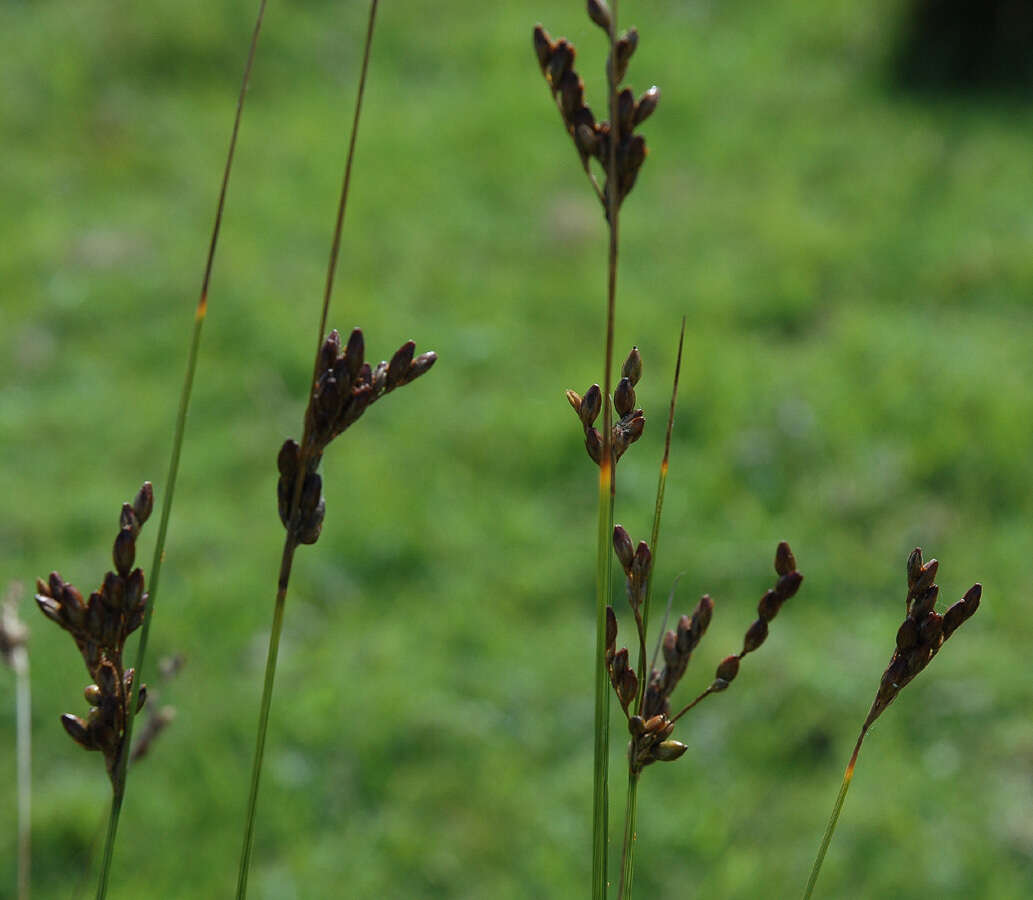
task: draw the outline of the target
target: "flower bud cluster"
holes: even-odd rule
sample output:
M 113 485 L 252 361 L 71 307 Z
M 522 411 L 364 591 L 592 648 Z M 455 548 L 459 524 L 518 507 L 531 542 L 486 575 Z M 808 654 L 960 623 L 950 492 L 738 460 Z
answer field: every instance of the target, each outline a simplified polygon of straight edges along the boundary
M 783 542 L 778 545 L 775 558 L 776 584 L 764 594 L 758 605 L 758 618 L 747 630 L 741 652 L 724 658 L 718 665 L 712 683 L 702 695 L 672 717 L 670 697 L 686 672 L 691 657 L 710 624 L 715 602 L 705 594 L 691 615 L 681 615 L 675 630 L 666 630 L 659 643 L 665 663 L 661 671 L 651 667 L 645 689 L 639 697 L 639 676 L 631 666 L 628 648 L 617 649 L 618 626 L 613 607 L 607 607 L 605 659 L 612 687 L 628 720 L 631 739 L 628 753 L 633 773 L 654 762 L 677 760 L 685 751 L 685 745 L 669 739 L 678 718 L 705 696 L 724 691 L 737 676 L 741 659 L 761 646 L 767 636 L 768 626 L 786 601 L 796 593 L 803 580 L 788 544 Z M 614 528 L 613 543 L 615 553 L 625 573 L 628 601 L 635 619 L 642 668 L 645 672 L 645 638 L 642 608 L 647 595 L 653 560 L 650 549 L 644 540 L 636 546 L 625 529 L 619 525 Z
M 934 609 L 940 588 L 934 582 L 938 567 L 937 559 L 924 563 L 921 548 L 916 548 L 910 555 L 906 566 L 908 589 L 905 602 L 906 616 L 896 635 L 896 647 L 889 664 L 882 677 L 878 693 L 864 725 L 866 730 L 908 683 L 927 666 L 948 638 L 979 609 L 982 590 L 980 583 L 975 584 L 941 616 Z
M 304 544 L 315 543 L 320 534 L 325 511 L 325 501 L 321 495 L 322 481 L 317 471 L 323 452 L 332 440 L 357 421 L 368 407 L 385 395 L 425 374 L 436 363 L 436 353 L 428 352 L 415 356 L 415 343 L 407 340 L 388 361 L 382 361 L 374 367 L 364 360 L 365 349 L 362 330 L 355 328 L 343 348 L 339 331 L 332 330 L 320 348 L 313 388 L 306 414 L 306 433 L 305 448 L 290 438 L 281 447 L 277 462 L 280 475 L 277 486 L 278 510 L 281 521 L 287 529 L 294 529 L 295 540 Z M 305 467 L 296 516 L 293 506 L 299 471 Z
M 613 394 L 613 405 L 618 417 L 611 426 L 611 447 L 614 466 L 629 447 L 640 438 L 644 430 L 645 420 L 643 410 L 636 406 L 635 386 L 641 377 L 642 369 L 641 353 L 634 347 L 623 364 L 621 378 Z M 582 396 L 571 390 L 566 391 L 568 401 L 580 420 L 585 434 L 585 446 L 590 457 L 598 466 L 601 462 L 603 453 L 603 434 L 593 426 L 602 411 L 603 396 L 599 385 L 594 383 Z
M 126 638 L 142 624 L 147 601 L 143 571 L 134 567 L 136 543 L 141 528 L 153 511 L 153 489 L 148 481 L 143 485 L 132 503 L 123 504 L 119 532 L 114 542 L 113 555 L 115 570 L 107 573 L 100 588 L 84 600 L 80 591 L 52 571 L 47 581 L 37 580 L 36 602 L 46 616 L 72 635 L 94 683 L 87 686 L 84 695 L 91 708 L 85 719 L 69 714 L 62 716 L 62 723 L 71 737 L 85 749 L 103 751 L 109 774 L 112 778 L 121 753 L 134 670 L 124 668 L 122 659 Z M 146 700 L 146 688 L 142 685 L 138 695 L 138 709 Z
M 576 53 L 574 46 L 563 37 L 554 41 L 542 25 L 537 25 L 533 34 L 534 47 L 541 70 L 557 103 L 565 126 L 573 140 L 585 171 L 590 174 L 589 161 L 595 158 L 607 174 L 600 198 L 609 217 L 610 178 L 609 173 L 611 142 L 615 142 L 617 201 L 618 207 L 632 189 L 647 155 L 646 140 L 633 131 L 654 112 L 659 102 L 660 92 L 655 85 L 637 99 L 630 88 L 621 89 L 617 96 L 616 125 L 608 121 L 598 122 L 585 102 L 583 80 L 574 68 Z M 607 61 L 607 74 L 613 76 L 613 84 L 618 87 L 623 80 L 631 58 L 638 44 L 638 31 L 631 27 L 616 40 L 614 58 Z M 603 0 L 589 0 L 588 16 L 608 34 L 612 26 L 610 13 Z

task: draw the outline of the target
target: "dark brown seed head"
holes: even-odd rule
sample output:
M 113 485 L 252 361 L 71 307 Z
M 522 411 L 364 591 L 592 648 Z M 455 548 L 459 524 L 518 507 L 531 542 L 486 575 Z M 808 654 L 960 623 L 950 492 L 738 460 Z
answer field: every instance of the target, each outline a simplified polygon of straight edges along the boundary
M 347 368 L 349 375 L 349 381 L 353 384 L 361 380 L 363 370 L 365 353 L 363 332 L 360 328 L 355 328 L 350 335 L 345 351 L 344 357 L 347 362 Z M 365 380 L 369 380 L 368 374 Z
M 417 356 L 410 366 L 406 382 L 410 382 L 423 375 L 431 369 L 436 362 L 437 358 L 436 352 L 432 351 L 427 351 Z
M 613 544 L 617 557 L 621 564 L 626 574 L 630 574 L 632 563 L 635 557 L 635 549 L 631 538 L 627 531 L 619 524 L 614 527 L 613 538 Z
M 619 416 L 625 416 L 634 410 L 636 398 L 635 392 L 631 382 L 627 377 L 622 377 L 614 393 L 614 408 Z
M 916 646 L 918 642 L 918 625 L 912 618 L 906 618 L 897 631 L 896 642 L 898 651 L 902 653 L 906 653 Z
M 133 510 L 137 520 L 138 525 L 142 526 L 148 519 L 153 509 L 154 499 L 153 488 L 151 482 L 144 482 L 133 501 Z
M 788 543 L 783 541 L 778 544 L 774 565 L 776 573 L 780 576 L 785 576 L 796 570 L 796 561 Z
M 389 363 L 387 368 L 385 390 L 389 391 L 406 383 L 408 379 L 409 371 L 415 352 L 415 341 L 409 340 L 402 345 L 395 353 Z
M 938 595 L 938 587 L 934 584 L 928 587 L 920 594 L 914 597 L 909 613 L 910 617 L 921 623 L 925 616 L 934 608 Z
M 724 682 L 729 683 L 735 678 L 739 670 L 740 660 L 736 654 L 725 658 L 718 666 L 715 673 L 715 678 Z
M 644 583 L 648 578 L 649 573 L 651 569 L 652 558 L 650 549 L 648 545 L 645 541 L 640 541 L 635 550 L 634 557 L 631 566 L 631 575 Z
M 906 564 L 909 592 L 912 590 L 920 577 L 923 563 L 921 548 L 915 548 L 909 556 Z
M 616 44 L 616 61 L 614 70 L 615 81 L 619 84 L 624 79 L 629 62 L 638 44 L 638 29 L 632 28 L 624 32 Z
M 588 14 L 592 21 L 609 34 L 612 18 L 608 5 L 602 0 L 587 0 L 587 8 Z
M 564 75 L 572 68 L 575 56 L 574 47 L 562 37 L 553 47 L 552 52 L 545 70 L 546 76 L 555 91 Z
M 295 479 L 297 475 L 297 468 L 299 464 L 300 456 L 300 448 L 297 442 L 292 439 L 287 439 L 282 446 L 278 455 L 277 462 L 278 470 L 283 477 L 289 480 Z
M 541 70 L 545 74 L 553 49 L 553 43 L 550 37 L 544 28 L 539 24 L 534 28 L 533 37 L 534 48 L 539 62 Z
M 642 357 L 640 352 L 637 347 L 633 347 L 622 366 L 622 377 L 627 378 L 632 386 L 636 386 L 642 375 Z
M 635 101 L 633 93 L 629 88 L 625 88 L 619 93 L 618 98 L 617 112 L 618 120 L 618 135 L 625 137 L 630 135 L 632 129 L 635 110 Z
M 742 653 L 745 654 L 754 651 L 762 645 L 768 635 L 768 624 L 764 619 L 758 618 L 748 629 L 744 638 L 744 643 Z
M 789 599 L 796 594 L 805 577 L 799 572 L 794 570 L 785 575 L 781 575 L 776 585 L 776 590 L 779 596 L 782 601 Z
M 593 425 L 600 413 L 602 408 L 602 393 L 598 384 L 593 384 L 586 392 L 581 401 L 579 412 L 582 423 L 587 427 Z
M 128 528 L 122 528 L 116 538 L 113 549 L 113 561 L 119 576 L 126 577 L 132 569 L 135 559 L 135 540 L 132 530 Z
M 618 627 L 614 611 L 612 606 L 607 606 L 606 611 L 606 647 L 607 659 L 611 661 L 615 653 L 616 641 L 618 633 Z
M 588 428 L 585 432 L 585 441 L 587 451 L 590 457 L 597 465 L 601 463 L 602 457 L 602 437 L 598 429 L 592 428 Z
M 633 121 L 633 125 L 637 126 L 650 117 L 656 109 L 660 98 L 660 91 L 658 87 L 654 85 L 640 97 L 635 107 Z
M 341 348 L 340 333 L 334 328 L 326 338 L 320 348 L 318 362 L 318 368 L 321 372 L 331 369 L 340 354 Z

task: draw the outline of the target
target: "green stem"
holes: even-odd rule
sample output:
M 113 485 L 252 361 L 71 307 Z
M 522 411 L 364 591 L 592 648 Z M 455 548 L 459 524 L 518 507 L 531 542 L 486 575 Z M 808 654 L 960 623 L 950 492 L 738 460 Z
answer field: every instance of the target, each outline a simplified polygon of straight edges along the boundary
M 103 900 L 106 894 L 118 824 L 124 796 L 131 749 L 132 731 L 141 676 L 158 589 L 170 515 L 174 496 L 181 452 L 203 325 L 206 317 L 208 292 L 214 258 L 219 236 L 226 196 L 246 93 L 264 15 L 266 0 L 261 0 L 252 36 L 239 94 L 231 137 L 224 168 L 195 319 L 184 382 L 180 397 L 158 533 L 148 586 L 148 601 L 141 629 L 134 667 L 135 675 L 131 683 L 122 746 L 113 776 L 113 796 L 101 871 L 98 883 L 97 900 Z
M 11 659 L 16 681 L 16 740 L 18 793 L 18 900 L 29 900 L 31 879 L 31 699 L 28 655 L 23 645 L 13 648 Z
M 245 899 L 253 846 L 258 795 L 284 612 L 291 569 L 298 542 L 296 536 L 298 532 L 301 494 L 306 474 L 315 472 L 321 457 L 321 449 L 313 443 L 311 431 L 311 404 L 316 379 L 319 374 L 320 351 L 323 341 L 340 249 L 340 243 L 349 192 L 359 121 L 366 83 L 378 0 L 371 0 L 350 138 L 332 240 L 320 318 L 318 341 L 315 356 L 313 380 L 299 454 L 299 464 L 290 507 L 291 511 L 282 557 L 269 644 L 251 778 L 236 896 L 238 900 Z
M 246 896 L 249 870 L 253 844 L 257 802 L 272 695 L 283 623 L 285 602 L 293 558 L 297 543 L 290 535 L 294 532 L 290 530 L 284 546 L 267 657 L 263 690 L 251 777 L 248 806 L 246 815 L 236 897 L 240 900 Z
M 804 900 L 811 898 L 820 871 L 838 821 L 843 804 L 852 779 L 859 752 L 868 727 L 867 723 L 860 734 L 845 772 L 837 798 L 804 893 Z
M 607 884 L 608 798 L 608 771 L 610 716 L 609 692 L 610 686 L 605 657 L 606 647 L 606 610 L 610 598 L 611 557 L 613 518 L 612 468 L 608 463 L 610 455 L 604 439 L 604 452 L 600 466 L 597 571 L 597 637 L 595 663 L 595 703 L 593 821 L 593 900 L 605 900 Z
M 604 415 L 600 469 L 597 562 L 597 640 L 595 666 L 595 735 L 594 758 L 592 900 L 606 900 L 607 888 L 609 714 L 609 686 L 605 657 L 606 608 L 609 604 L 611 592 L 610 585 L 615 476 L 612 446 L 612 421 L 611 392 L 619 238 L 618 223 L 616 140 L 611 138 L 607 165 L 608 181 L 607 214 L 609 237 L 607 277 L 607 303 L 604 378 L 602 385 Z M 610 64 L 608 68 L 609 120 L 617 126 L 617 85 L 615 77 L 617 2 L 611 5 L 610 46 Z
M 634 867 L 634 851 L 637 838 L 636 830 L 637 812 L 637 790 L 641 772 L 633 772 L 629 770 L 627 796 L 625 816 L 625 825 L 622 855 L 619 894 L 617 900 L 631 900 L 632 894 Z
M 643 641 L 639 662 L 639 688 L 636 706 L 638 713 L 642 712 L 644 695 L 650 674 L 647 669 L 644 645 L 644 639 L 648 631 L 650 602 L 652 594 L 657 556 L 659 535 L 665 489 L 669 465 L 669 458 L 677 393 L 680 376 L 685 327 L 685 317 L 682 321 L 666 431 L 663 457 L 661 462 L 650 542 L 649 546 L 652 552 L 653 568 L 646 586 L 646 593 L 641 612 L 641 632 Z

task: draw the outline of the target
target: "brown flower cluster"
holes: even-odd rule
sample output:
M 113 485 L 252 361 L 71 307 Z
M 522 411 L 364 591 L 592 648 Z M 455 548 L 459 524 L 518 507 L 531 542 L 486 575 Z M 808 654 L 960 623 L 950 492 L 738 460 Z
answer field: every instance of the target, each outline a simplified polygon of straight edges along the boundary
M 888 666 L 883 675 L 876 698 L 862 729 L 867 729 L 896 697 L 904 687 L 922 671 L 956 630 L 976 612 L 980 604 L 982 588 L 980 583 L 975 584 L 941 616 L 934 609 L 940 588 L 934 582 L 939 567 L 936 558 L 924 564 L 921 549 L 917 548 L 910 554 L 907 564 L 908 590 L 905 603 L 906 616 L 897 633 L 895 650 Z
M 652 555 L 646 542 L 642 541 L 636 547 L 625 529 L 618 524 L 614 530 L 613 541 L 615 552 L 625 572 L 627 594 L 638 632 L 640 673 L 632 669 L 627 648 L 616 650 L 617 622 L 612 606 L 607 608 L 606 662 L 612 685 L 627 719 L 630 733 L 629 764 L 634 774 L 653 762 L 676 760 L 687 750 L 686 745 L 670 739 L 676 721 L 706 696 L 726 690 L 738 673 L 741 658 L 761 647 L 768 634 L 768 626 L 786 601 L 797 592 L 803 580 L 788 544 L 780 542 L 775 557 L 776 584 L 764 594 L 758 605 L 758 617 L 747 630 L 741 651 L 722 660 L 709 687 L 697 698 L 672 717 L 670 698 L 686 670 L 692 654 L 710 623 L 714 607 L 712 599 L 704 594 L 691 616 L 682 614 L 675 630 L 666 630 L 660 641 L 665 666 L 659 670 L 651 666 L 646 688 L 641 692 L 641 674 L 645 668 L 645 630 L 642 612 L 652 568 Z
M 635 346 L 623 364 L 621 378 L 613 394 L 613 406 L 619 418 L 613 423 L 611 431 L 611 445 L 614 466 L 630 445 L 638 440 L 643 433 L 645 422 L 643 410 L 636 406 L 635 386 L 641 377 L 642 369 L 642 357 Z M 593 426 L 602 410 L 602 393 L 598 384 L 593 384 L 582 396 L 571 390 L 566 391 L 568 401 L 578 416 L 584 429 L 586 450 L 596 465 L 601 463 L 603 451 L 602 433 Z
M 558 105 L 565 127 L 572 138 L 586 172 L 592 177 L 589 162 L 594 157 L 608 175 L 599 197 L 609 215 L 609 165 L 611 141 L 615 141 L 617 196 L 618 206 L 632 189 L 647 154 L 646 140 L 633 131 L 654 112 L 659 102 L 660 92 L 655 85 L 637 99 L 628 87 L 617 94 L 616 127 L 609 121 L 598 122 L 585 102 L 584 83 L 574 67 L 576 50 L 564 37 L 554 41 L 542 25 L 534 28 L 534 46 L 541 70 Z M 631 27 L 615 41 L 615 59 L 607 60 L 607 74 L 613 76 L 613 83 L 619 88 L 638 43 L 638 31 Z M 612 26 L 610 12 L 602 0 L 589 0 L 589 17 L 609 35 Z
M 134 673 L 132 668 L 125 670 L 122 659 L 126 638 L 142 624 L 147 598 L 142 570 L 134 567 L 136 540 L 153 507 L 153 489 L 146 481 L 132 502 L 123 505 L 120 518 L 120 529 L 114 543 L 113 556 L 115 570 L 107 573 L 99 590 L 93 592 L 85 602 L 80 591 L 52 571 L 47 582 L 38 579 L 36 601 L 43 613 L 72 635 L 94 682 L 85 689 L 85 698 L 91 707 L 85 719 L 69 714 L 63 715 L 61 721 L 69 735 L 85 749 L 103 751 L 109 776 L 113 778 L 121 754 L 128 714 L 128 705 Z M 140 686 L 137 709 L 142 707 L 146 699 L 146 686 Z
M 304 449 L 293 439 L 288 439 L 281 447 L 278 458 L 279 479 L 277 487 L 279 516 L 288 531 L 293 527 L 297 542 L 305 544 L 315 543 L 320 534 L 325 511 L 325 502 L 321 494 L 322 480 L 317 471 L 323 452 L 332 440 L 357 421 L 367 408 L 383 396 L 425 374 L 438 359 L 433 351 L 415 356 L 415 343 L 409 340 L 397 350 L 389 362 L 383 361 L 374 367 L 364 360 L 365 349 L 362 331 L 356 327 L 343 348 L 340 335 L 336 329 L 329 334 L 320 349 L 313 389 L 306 413 Z M 306 468 L 296 518 L 292 523 L 292 502 L 300 466 Z

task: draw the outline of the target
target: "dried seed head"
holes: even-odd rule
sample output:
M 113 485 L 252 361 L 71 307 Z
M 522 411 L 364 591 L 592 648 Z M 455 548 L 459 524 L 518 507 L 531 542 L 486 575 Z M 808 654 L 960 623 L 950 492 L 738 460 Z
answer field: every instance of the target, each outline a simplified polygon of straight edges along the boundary
M 776 616 L 782 604 L 782 600 L 777 591 L 773 589 L 769 589 L 763 596 L 758 605 L 758 615 L 760 619 L 769 622 Z
M 803 575 L 797 571 L 793 571 L 785 575 L 781 576 L 776 586 L 776 590 L 783 602 L 795 595 L 803 581 Z
M 665 762 L 672 761 L 679 759 L 688 749 L 687 745 L 675 740 L 665 740 L 655 745 L 652 752 L 654 760 Z
M 637 126 L 650 117 L 656 109 L 660 98 L 660 91 L 658 87 L 654 85 L 645 92 L 639 99 L 635 107 L 633 119 L 633 127 Z
M 638 29 L 632 28 L 624 32 L 616 44 L 616 63 L 614 69 L 615 82 L 619 84 L 624 79 L 629 62 L 638 44 Z
M 918 642 L 918 625 L 912 618 L 906 618 L 897 631 L 896 642 L 897 650 L 902 653 L 906 653 L 916 646 Z
M 740 662 L 739 656 L 733 655 L 725 658 L 718 666 L 715 673 L 715 679 L 725 682 L 727 684 L 734 680 L 738 673 Z
M 602 0 L 587 0 L 587 8 L 588 14 L 592 21 L 609 34 L 611 26 L 612 18 L 608 5 Z
M 586 448 L 590 457 L 597 465 L 601 463 L 603 450 L 602 443 L 602 437 L 598 429 L 592 428 L 588 428 L 585 432 L 585 438 Z
M 321 371 L 331 368 L 340 354 L 341 346 L 340 333 L 334 328 L 328 335 L 321 346 L 319 352 L 319 359 L 318 366 Z
M 650 549 L 648 545 L 645 541 L 640 541 L 636 548 L 631 568 L 631 574 L 643 580 L 647 578 L 651 568 L 652 558 Z
M 618 137 L 630 135 L 633 127 L 633 120 L 635 112 L 635 101 L 633 93 L 629 88 L 625 88 L 619 93 L 617 107 Z
M 300 449 L 298 443 L 292 439 L 287 439 L 281 447 L 277 460 L 278 470 L 283 477 L 289 480 L 295 479 L 297 474 L 297 468 L 299 464 L 300 454 Z
M 568 402 L 580 419 L 580 411 L 582 403 L 582 397 L 574 391 L 568 389 L 565 393 Z
M 909 615 L 917 621 L 921 621 L 933 608 L 937 599 L 939 590 L 937 585 L 932 584 L 914 598 L 910 610 Z
M 794 556 L 788 543 L 783 541 L 779 543 L 777 548 L 774 566 L 776 573 L 780 576 L 785 576 L 796 570 L 796 561 Z
M 980 604 L 981 592 L 981 585 L 977 583 L 970 588 L 963 598 L 951 606 L 944 615 L 943 626 L 943 640 L 946 641 L 953 633 L 959 627 L 976 612 Z
M 142 526 L 148 519 L 153 509 L 154 499 L 153 488 L 151 482 L 144 482 L 133 501 L 132 507 L 139 526 Z
M 553 51 L 553 42 L 544 28 L 540 24 L 535 27 L 533 34 L 533 38 L 534 48 L 543 74 L 546 73 L 547 67 Z
M 622 417 L 627 415 L 634 410 L 636 398 L 635 392 L 630 379 L 626 377 L 622 377 L 618 384 L 613 396 L 615 411 Z
M 350 335 L 344 354 L 350 381 L 354 383 L 359 380 L 364 364 L 365 353 L 363 331 L 359 328 L 355 328 Z
M 545 71 L 545 75 L 552 85 L 555 92 L 564 75 L 572 68 L 575 57 L 574 47 L 562 38 L 553 46 Z
M 621 564 L 626 574 L 630 574 L 632 564 L 635 558 L 635 549 L 631 538 L 627 531 L 619 524 L 614 527 L 613 538 L 613 544 L 617 557 Z
M 575 143 L 583 158 L 599 155 L 600 143 L 598 135 L 594 127 L 590 127 L 587 123 L 582 122 L 577 124 L 574 133 Z
M 118 574 L 124 578 L 128 575 L 132 568 L 135 560 L 135 538 L 130 528 L 122 528 L 116 538 L 113 549 L 113 561 Z
M 388 365 L 385 390 L 389 391 L 406 383 L 410 367 L 412 363 L 415 351 L 415 342 L 411 340 L 403 344 L 394 354 Z
M 602 393 L 598 384 L 593 384 L 586 392 L 582 399 L 579 412 L 582 423 L 587 427 L 593 425 L 600 413 L 602 408 Z
M 622 377 L 628 379 L 633 387 L 637 384 L 641 377 L 642 373 L 642 357 L 640 352 L 637 347 L 633 347 L 622 366 Z
M 923 561 L 921 548 L 915 548 L 909 556 L 906 566 L 907 570 L 908 584 L 909 592 L 911 591 L 921 575 Z
M 742 653 L 744 655 L 755 650 L 761 646 L 766 639 L 768 632 L 768 623 L 762 618 L 758 618 L 750 627 L 746 633 Z
M 615 613 L 612 606 L 606 606 L 606 657 L 609 662 L 612 662 L 615 652 L 618 629 Z

